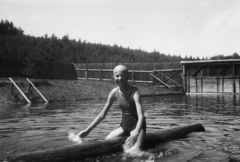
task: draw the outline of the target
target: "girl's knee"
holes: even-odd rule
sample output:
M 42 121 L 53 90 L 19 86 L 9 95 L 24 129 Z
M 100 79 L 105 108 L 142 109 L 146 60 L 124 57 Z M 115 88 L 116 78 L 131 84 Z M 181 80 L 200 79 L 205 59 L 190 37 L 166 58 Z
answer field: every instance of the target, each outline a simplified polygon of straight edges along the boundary
M 107 139 L 117 137 L 124 135 L 124 132 L 122 128 L 120 127 L 116 129 L 109 133 L 107 137 L 104 139 Z

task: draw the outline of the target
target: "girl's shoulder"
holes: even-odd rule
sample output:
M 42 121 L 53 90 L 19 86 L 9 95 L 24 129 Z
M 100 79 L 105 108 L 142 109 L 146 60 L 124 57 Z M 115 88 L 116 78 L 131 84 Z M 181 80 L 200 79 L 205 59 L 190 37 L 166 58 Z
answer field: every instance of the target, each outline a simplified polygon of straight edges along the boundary
M 119 89 L 120 88 L 116 87 L 112 89 L 110 93 L 110 96 L 115 98 L 117 93 L 118 93 Z
M 128 86 L 130 86 L 130 90 L 133 92 L 139 91 L 137 87 L 130 85 Z
M 114 93 L 118 92 L 119 91 L 119 87 L 114 87 L 116 88 L 113 88 L 111 92 Z

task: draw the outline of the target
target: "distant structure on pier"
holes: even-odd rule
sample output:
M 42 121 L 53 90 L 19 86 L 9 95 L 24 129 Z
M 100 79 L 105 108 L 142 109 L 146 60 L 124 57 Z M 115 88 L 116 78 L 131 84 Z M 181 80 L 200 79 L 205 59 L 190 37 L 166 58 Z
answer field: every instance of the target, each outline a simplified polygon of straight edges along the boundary
M 182 67 L 183 86 L 186 93 L 240 93 L 240 59 L 231 59 L 225 60 L 227 59 L 223 60 L 209 60 L 187 61 L 181 61 Z

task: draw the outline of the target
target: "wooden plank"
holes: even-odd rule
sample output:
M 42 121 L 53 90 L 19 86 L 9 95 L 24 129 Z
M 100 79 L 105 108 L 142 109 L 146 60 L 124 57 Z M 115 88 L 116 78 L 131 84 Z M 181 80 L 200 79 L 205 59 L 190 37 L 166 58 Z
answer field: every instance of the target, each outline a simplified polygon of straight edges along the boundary
M 85 75 L 85 79 L 88 79 L 88 63 L 86 61 L 86 65 L 85 69 L 86 67 Z
M 181 71 L 177 71 L 168 77 L 171 78 L 172 78 L 178 74 L 182 72 L 183 72 L 183 70 Z M 165 80 L 164 79 L 164 81 L 165 81 Z
M 166 87 L 170 89 L 173 89 L 171 87 L 162 81 L 154 75 L 151 73 L 150 74 L 151 76 L 161 83 Z
M 183 82 L 184 92 L 187 92 L 187 84 L 186 73 L 186 69 L 185 65 L 182 65 L 182 78 Z
M 191 88 L 190 81 L 190 77 L 187 77 L 188 82 L 187 80 L 188 84 L 187 85 L 187 91 L 188 93 L 191 92 L 190 86 Z M 189 70 L 188 73 L 189 75 Z M 187 76 L 189 76 L 188 74 Z
M 233 66 L 232 76 L 234 77 L 233 80 L 233 84 L 232 82 L 233 86 L 233 93 L 236 93 L 236 89 L 235 76 L 235 65 L 231 65 Z
M 161 70 L 155 70 L 153 71 L 160 72 L 177 72 L 175 71 L 181 72 L 183 70 L 181 69 L 163 69 Z
M 240 62 L 240 59 L 222 59 L 220 60 L 204 60 L 190 61 L 182 61 L 179 63 L 184 64 L 203 64 L 210 63 L 208 64 L 212 63 L 216 64 L 217 63 L 236 63 Z
M 100 81 L 102 81 L 102 68 L 100 68 Z
M 224 77 L 222 75 L 222 92 L 224 92 Z
M 75 63 L 72 63 L 73 66 L 74 64 L 75 70 L 78 70 L 79 69 Z
M 200 67 L 197 67 L 199 68 L 195 70 L 191 76 L 192 77 L 194 77 L 198 75 L 198 74 L 202 69 L 201 65 Z
M 194 78 L 196 79 L 195 82 L 196 93 L 198 93 L 198 82 L 197 77 Z
M 118 137 L 110 139 L 95 141 L 80 144 L 47 150 L 40 151 L 20 154 L 15 155 L 5 158 L 9 162 L 47 162 L 66 162 L 77 161 L 82 160 L 86 158 L 99 156 L 100 155 L 107 154 L 120 151 L 124 150 L 122 147 L 127 137 Z M 191 124 L 193 125 L 188 125 L 175 127 L 167 129 L 162 129 L 158 131 L 150 132 L 146 134 L 145 143 L 146 143 L 145 148 L 151 147 L 163 142 L 169 141 L 170 140 L 174 140 L 185 137 L 187 135 L 193 132 L 203 132 L 205 131 L 204 127 L 200 124 Z
M 132 71 L 132 81 L 134 85 L 135 82 L 135 77 L 134 68 Z
M 238 83 L 239 85 L 238 84 L 239 90 L 239 94 L 240 92 L 240 76 L 238 79 Z
M 43 99 L 47 104 L 48 102 L 47 100 L 41 93 L 34 85 L 27 77 L 26 79 L 38 93 Z
M 222 76 L 222 78 L 227 79 L 237 79 L 240 77 L 234 76 L 236 77 L 230 76 Z M 205 76 L 207 77 L 201 77 L 204 79 L 215 79 L 218 77 L 216 76 L 211 77 Z M 190 79 L 194 79 L 196 77 L 189 77 Z
M 161 74 L 166 78 L 168 79 L 166 81 L 170 80 L 172 82 L 178 86 L 180 86 L 180 84 L 179 84 L 167 76 L 162 73 L 159 74 Z
M 18 90 L 28 103 L 32 103 L 31 102 L 27 97 L 17 85 L 12 79 L 12 78 L 9 77 L 10 80 Z
M 138 80 L 134 80 L 134 83 L 143 83 L 152 84 L 152 81 L 146 81 Z M 129 82 L 132 82 L 132 80 L 129 80 Z

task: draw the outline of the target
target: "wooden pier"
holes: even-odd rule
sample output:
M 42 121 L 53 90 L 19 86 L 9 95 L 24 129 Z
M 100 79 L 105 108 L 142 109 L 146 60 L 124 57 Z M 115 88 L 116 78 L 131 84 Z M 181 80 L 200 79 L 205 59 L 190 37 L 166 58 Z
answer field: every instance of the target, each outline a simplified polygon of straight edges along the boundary
M 181 61 L 183 74 L 182 73 L 183 81 L 183 86 L 186 93 L 240 93 L 240 59 L 230 59 L 226 60 L 212 60 L 190 61 Z

